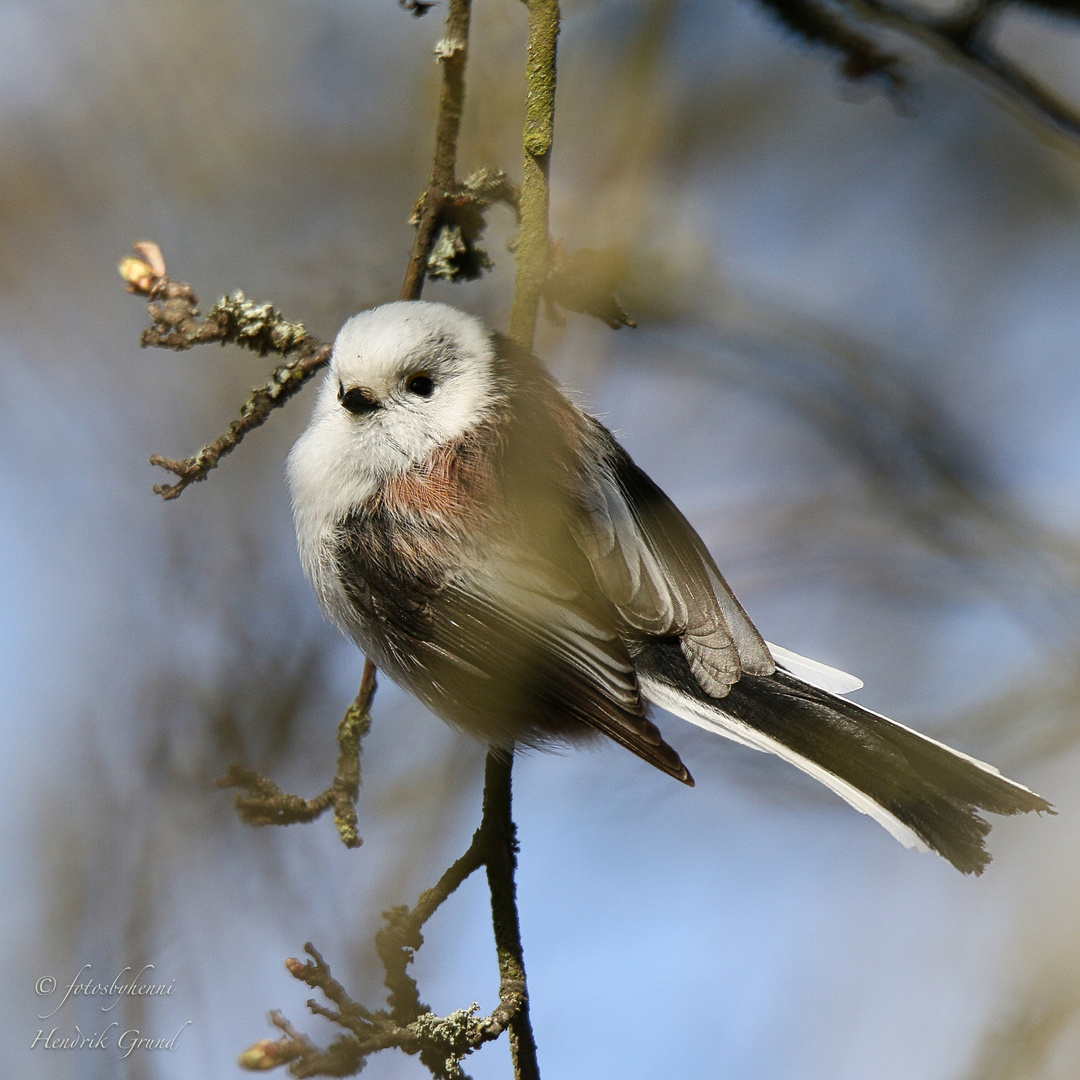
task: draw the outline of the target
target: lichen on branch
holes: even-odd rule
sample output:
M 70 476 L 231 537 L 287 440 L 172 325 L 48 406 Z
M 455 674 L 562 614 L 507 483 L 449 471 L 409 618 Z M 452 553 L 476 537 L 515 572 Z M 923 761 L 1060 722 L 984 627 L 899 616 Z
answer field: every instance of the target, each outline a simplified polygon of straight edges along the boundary
M 554 132 L 557 44 L 561 18 L 558 0 L 527 0 L 529 24 L 526 70 L 526 118 L 523 136 L 524 157 L 522 186 L 519 204 L 521 225 L 517 251 L 517 280 L 510 322 L 510 337 L 523 347 L 532 350 L 539 300 L 549 276 L 550 241 L 549 228 L 549 164 Z
M 239 1064 L 250 1070 L 266 1070 L 286 1063 L 295 1077 L 352 1075 L 362 1070 L 371 1054 L 394 1047 L 418 1058 L 436 1080 L 465 1080 L 460 1064 L 471 1053 L 509 1029 L 515 1080 L 539 1080 L 535 1044 L 528 1020 L 526 984 L 515 894 L 516 836 L 511 814 L 511 759 L 504 755 L 488 754 L 481 823 L 465 853 L 444 872 L 435 886 L 421 894 L 414 908 L 399 906 L 384 912 L 385 926 L 376 933 L 375 947 L 384 968 L 388 1008 L 370 1010 L 353 999 L 333 975 L 325 959 L 310 942 L 304 948 L 310 959 L 288 958 L 285 968 L 297 979 L 323 995 L 329 1006 L 311 998 L 308 1010 L 336 1024 L 344 1032 L 323 1049 L 275 1012 L 270 1019 L 287 1036 L 280 1040 L 260 1040 L 241 1055 Z M 488 1016 L 480 1016 L 477 1002 L 440 1018 L 420 1000 L 418 988 L 408 969 L 423 941 L 422 927 L 467 878 L 483 866 L 487 870 L 500 975 L 498 1004 Z
M 197 295 L 189 284 L 169 278 L 160 247 L 150 240 L 135 243 L 138 256 L 127 256 L 118 266 L 130 292 L 148 297 L 151 326 L 141 334 L 140 345 L 183 351 L 204 343 L 235 344 L 264 356 L 272 352 L 293 358 L 276 368 L 264 385 L 255 388 L 226 432 L 187 459 L 177 460 L 154 454 L 149 461 L 177 475 L 178 483 L 155 485 L 153 490 L 166 500 L 176 499 L 190 484 L 200 481 L 255 428 L 299 391 L 306 382 L 329 362 L 331 347 L 309 334 L 303 325 L 286 319 L 270 304 L 253 304 L 239 291 L 221 299 L 204 315 L 199 311 Z
M 359 692 L 339 725 L 337 771 L 330 785 L 315 798 L 307 799 L 282 791 L 274 782 L 254 770 L 238 764 L 231 765 L 225 777 L 218 780 L 218 787 L 236 787 L 241 789 L 234 801 L 243 821 L 254 826 L 285 825 L 310 822 L 332 807 L 339 836 L 347 848 L 361 847 L 363 841 L 357 830 L 356 802 L 360 791 L 360 747 L 371 726 L 370 709 L 377 686 L 374 665 L 366 662 Z
M 493 265 L 486 251 L 479 247 L 478 242 L 486 227 L 485 210 L 500 201 L 517 212 L 520 192 L 503 170 L 482 168 L 444 194 L 440 218 L 427 259 L 425 276 L 454 282 L 473 280 Z M 410 223 L 418 227 L 423 220 L 430 192 L 424 192 L 418 201 Z

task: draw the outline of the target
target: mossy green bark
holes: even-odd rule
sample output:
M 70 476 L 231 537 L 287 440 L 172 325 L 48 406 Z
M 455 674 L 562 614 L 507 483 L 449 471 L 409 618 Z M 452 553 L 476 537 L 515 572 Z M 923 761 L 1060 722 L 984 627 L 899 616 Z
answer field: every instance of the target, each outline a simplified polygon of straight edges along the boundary
M 559 0 L 528 0 L 529 38 L 526 70 L 527 88 L 523 177 L 520 201 L 520 233 L 517 251 L 517 277 L 515 297 L 510 323 L 510 336 L 525 348 L 532 349 L 540 296 L 548 276 L 550 259 L 549 216 L 549 163 L 554 131 L 557 43 L 560 21 Z

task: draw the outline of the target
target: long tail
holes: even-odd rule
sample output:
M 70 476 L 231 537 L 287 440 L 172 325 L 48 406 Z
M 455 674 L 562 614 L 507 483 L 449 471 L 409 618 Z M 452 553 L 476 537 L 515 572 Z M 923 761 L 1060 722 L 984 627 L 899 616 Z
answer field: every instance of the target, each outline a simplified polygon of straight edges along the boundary
M 1034 811 L 1054 813 L 1051 804 L 1027 788 L 1002 776 L 996 769 L 796 677 L 781 666 L 773 676 L 743 676 L 725 698 L 711 698 L 698 687 L 676 638 L 652 641 L 635 660 L 643 693 L 654 703 L 702 727 L 759 750 L 774 753 L 821 781 L 861 812 L 872 816 L 906 847 L 936 851 L 964 873 L 980 874 L 991 858 L 983 842 L 991 826 L 977 811 L 1008 815 Z

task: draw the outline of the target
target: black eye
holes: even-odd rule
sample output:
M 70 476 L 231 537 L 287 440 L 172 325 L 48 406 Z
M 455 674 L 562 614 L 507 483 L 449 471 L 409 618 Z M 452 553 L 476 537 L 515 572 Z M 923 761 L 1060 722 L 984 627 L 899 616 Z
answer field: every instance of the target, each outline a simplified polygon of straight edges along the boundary
M 353 415 L 357 416 L 372 412 L 379 408 L 379 403 L 363 387 L 355 387 L 347 391 L 340 383 L 338 398 L 343 407 Z
M 406 388 L 408 392 L 424 398 L 431 397 L 435 387 L 433 380 L 428 375 L 422 374 L 411 377 L 407 384 Z

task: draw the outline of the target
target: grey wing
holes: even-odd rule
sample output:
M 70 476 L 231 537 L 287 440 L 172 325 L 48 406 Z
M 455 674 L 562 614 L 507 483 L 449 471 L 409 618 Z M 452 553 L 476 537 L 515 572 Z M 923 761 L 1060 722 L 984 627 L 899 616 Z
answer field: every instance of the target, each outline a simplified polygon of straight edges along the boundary
M 629 627 L 649 636 L 678 637 L 693 674 L 706 694 L 722 698 L 742 674 L 769 675 L 777 669 L 768 647 L 723 578 L 699 535 L 661 489 L 637 467 L 607 429 L 594 420 L 590 434 L 600 468 L 589 475 L 584 488 L 586 514 L 575 530 L 577 540 L 592 565 L 596 579 Z
M 407 686 L 439 715 L 495 745 L 536 744 L 601 732 L 684 783 L 693 784 L 686 768 L 645 715 L 634 666 L 617 626 L 614 610 L 596 588 L 590 569 L 571 538 L 565 539 L 565 567 L 515 547 L 491 544 L 483 561 L 426 575 L 417 574 L 415 561 L 400 557 L 407 539 L 395 536 L 402 523 L 386 513 L 358 515 L 342 524 L 335 557 L 340 577 L 353 605 L 364 617 L 358 640 L 391 677 Z
M 686 783 L 694 783 L 675 751 L 664 742 L 657 728 L 646 718 L 633 663 L 603 599 L 581 586 L 575 576 L 543 559 L 517 551 L 490 559 L 479 577 L 446 584 L 432 604 L 432 649 L 419 649 L 418 656 L 428 652 L 429 674 L 455 684 L 455 696 L 474 717 L 478 707 L 498 725 L 510 718 L 517 730 L 507 733 L 520 742 L 544 742 L 552 736 L 571 739 L 589 729 L 603 733 L 660 769 Z

